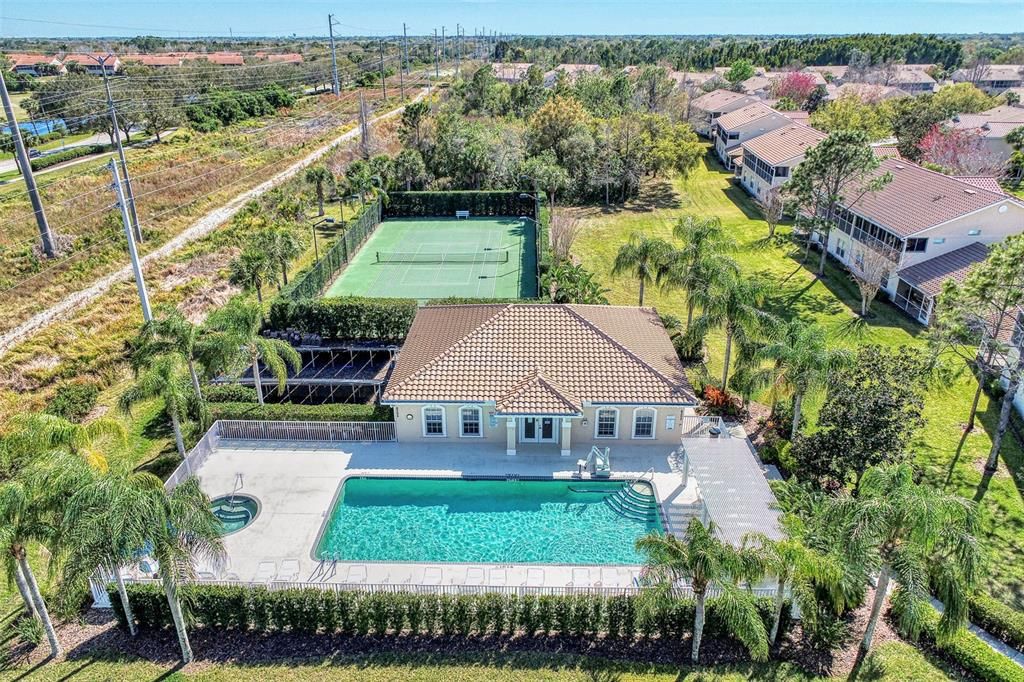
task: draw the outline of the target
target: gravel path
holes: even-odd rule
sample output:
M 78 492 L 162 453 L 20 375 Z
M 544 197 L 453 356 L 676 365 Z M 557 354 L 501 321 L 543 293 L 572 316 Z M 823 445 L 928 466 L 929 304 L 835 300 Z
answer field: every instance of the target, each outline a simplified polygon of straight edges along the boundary
M 261 184 L 240 194 L 219 208 L 210 211 L 177 236 L 140 259 L 143 267 L 168 256 L 189 243 L 206 236 L 237 214 L 244 205 L 297 174 L 327 154 L 338 145 L 358 136 L 360 128 L 356 127 L 331 141 Z M 21 324 L 0 336 L 0 358 L 12 348 L 52 322 L 68 317 L 73 312 L 94 301 L 116 284 L 133 278 L 133 271 L 130 264 L 117 271 L 102 278 L 87 288 L 70 295 L 59 303 L 35 315 Z M 403 105 L 370 120 L 372 124 L 398 115 L 405 109 Z M 423 88 L 411 102 L 420 101 L 429 91 Z

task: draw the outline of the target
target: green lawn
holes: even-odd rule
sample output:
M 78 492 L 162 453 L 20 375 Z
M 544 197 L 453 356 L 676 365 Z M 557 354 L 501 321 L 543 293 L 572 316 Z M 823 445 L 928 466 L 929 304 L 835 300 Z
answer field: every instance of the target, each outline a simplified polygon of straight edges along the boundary
M 872 343 L 895 347 L 906 345 L 923 347 L 922 328 L 889 305 L 877 301 L 873 306 L 874 317 L 865 321 L 858 318 L 859 296 L 850 276 L 830 265 L 823 280 L 813 277 L 817 253 L 806 267 L 799 262 L 802 254 L 783 237 L 774 242 L 766 241 L 767 229 L 754 203 L 710 158 L 685 180 L 649 182 L 642 196 L 624 209 L 578 208 L 585 222 L 572 251 L 609 289 L 608 299 L 614 304 L 636 305 L 639 284 L 626 276 L 612 277 L 610 273 L 616 251 L 634 231 L 669 239 L 674 221 L 684 213 L 718 216 L 735 239 L 737 250 L 734 255 L 746 275 L 764 277 L 771 283 L 767 309 L 785 318 L 799 317 L 823 324 L 835 343 L 850 347 Z M 926 398 L 925 413 L 927 423 L 914 442 L 917 461 L 929 482 L 972 498 L 981 479 L 981 471 L 999 407 L 983 397 L 981 405 L 983 429 L 969 436 L 959 460 L 953 460 L 975 389 L 969 373 L 946 387 L 934 387 Z M 1009 436 L 1004 442 L 1004 463 L 985 495 L 983 537 L 991 554 L 987 587 L 991 594 L 1024 609 L 1024 504 L 1019 486 L 1024 485 L 1024 461 L 1019 445 Z M 644 303 L 685 319 L 685 297 L 679 292 L 664 293 L 649 287 Z M 708 369 L 713 377 L 721 377 L 723 357 L 723 336 L 711 336 L 708 343 L 710 355 Z M 812 396 L 807 403 L 808 418 L 814 420 L 822 396 Z M 789 233 L 783 225 L 778 233 Z
M 618 663 L 590 657 L 549 654 L 499 653 L 464 656 L 433 654 L 380 654 L 357 658 L 305 659 L 299 658 L 274 664 L 202 663 L 183 670 L 139 660 L 128 660 L 87 658 L 42 666 L 32 671 L 31 680 L 80 681 L 123 679 L 136 681 L 191 680 L 198 682 L 220 682 L 228 680 L 290 680 L 317 682 L 324 680 L 362 680 L 368 682 L 416 681 L 427 682 L 524 682 L 528 681 L 597 682 L 737 682 L 745 680 L 760 680 L 766 682 L 807 682 L 830 679 L 811 676 L 789 663 L 777 663 L 709 666 L 696 669 L 680 669 L 673 666 Z M 899 642 L 891 642 L 880 646 L 865 663 L 858 679 L 886 682 L 917 680 L 932 682 L 954 679 L 910 646 Z M 25 670 L 14 670 L 4 673 L 0 668 L 0 680 L 20 680 Z

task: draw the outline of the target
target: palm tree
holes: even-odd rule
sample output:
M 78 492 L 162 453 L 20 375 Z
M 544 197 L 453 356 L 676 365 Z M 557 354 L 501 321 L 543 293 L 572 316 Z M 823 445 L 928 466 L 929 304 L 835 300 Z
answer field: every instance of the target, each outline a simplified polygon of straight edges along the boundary
M 13 429 L 9 436 L 9 442 L 14 451 L 35 452 L 41 450 L 66 452 L 81 459 L 90 466 L 101 471 L 107 468 L 108 462 L 102 446 L 110 443 L 123 444 L 126 438 L 126 432 L 122 424 L 115 420 L 107 418 L 99 418 L 83 424 L 72 422 L 62 417 L 41 413 L 31 413 L 12 417 L 11 422 Z
M 840 583 L 843 574 L 840 559 L 831 553 L 822 552 L 805 542 L 808 533 L 804 522 L 794 515 L 785 515 L 781 521 L 787 536 L 774 540 L 760 534 L 754 538 L 765 563 L 766 573 L 776 577 L 777 582 L 773 620 L 769 636 L 769 645 L 774 646 L 777 640 L 787 585 L 794 600 L 799 606 L 806 625 L 818 612 L 816 591 L 820 586 L 832 590 Z
M 258 236 L 257 243 L 267 255 L 269 259 L 280 266 L 284 285 L 288 285 L 288 263 L 302 253 L 302 242 L 293 231 L 285 227 L 277 227 L 266 230 Z
M 177 449 L 180 456 L 184 458 L 186 454 L 181 427 L 181 419 L 185 413 L 188 394 L 186 388 L 184 361 L 179 353 L 168 353 L 158 357 L 140 372 L 134 384 L 119 397 L 119 408 L 126 413 L 130 413 L 131 407 L 142 400 L 157 397 L 162 399 L 171 422 Z
M 945 607 L 939 623 L 939 634 L 943 639 L 952 636 L 967 622 L 969 596 L 980 574 L 982 554 L 976 534 L 978 526 L 977 509 L 971 501 L 916 482 L 913 469 L 909 464 L 870 468 L 860 481 L 857 498 L 846 494 L 833 500 L 827 511 L 828 519 L 841 528 L 846 557 L 869 574 L 878 571 L 877 584 L 868 623 L 861 645 L 861 655 L 868 653 L 891 579 L 896 580 L 900 604 L 898 620 L 901 629 L 913 638 L 919 633 L 923 616 L 931 607 L 929 577 Z
M 322 217 L 325 213 L 324 205 L 325 199 L 325 188 L 328 187 L 333 180 L 333 175 L 325 165 L 321 164 L 317 164 L 306 169 L 305 176 L 305 180 L 314 186 L 316 196 L 318 204 L 318 215 Z
M 260 369 L 261 361 L 277 379 L 279 392 L 284 390 L 288 374 L 288 366 L 297 373 L 301 366 L 301 357 L 289 343 L 276 339 L 269 339 L 259 335 L 262 324 L 262 306 L 236 298 L 212 315 L 209 322 L 210 328 L 223 335 L 224 346 L 239 350 L 225 362 L 225 369 L 240 374 L 247 368 L 251 367 L 259 403 L 264 405 L 264 399 Z
M 7 560 L 15 564 L 13 572 L 18 587 L 31 615 L 40 619 L 53 657 L 61 655 L 62 648 L 28 558 L 27 546 L 32 542 L 52 546 L 69 491 L 82 488 L 96 473 L 81 457 L 58 451 L 45 454 L 12 478 L 0 484 L 0 547 L 4 548 Z
M 184 358 L 188 369 L 193 389 L 198 400 L 202 400 L 202 392 L 197 365 L 207 350 L 201 328 L 188 320 L 176 307 L 169 305 L 157 306 L 153 319 L 144 324 L 134 344 L 131 363 L 137 371 L 152 361 L 155 357 L 170 352 L 177 352 Z
M 693 331 L 702 338 L 712 328 L 724 328 L 726 337 L 722 384 L 723 391 L 728 390 L 728 383 L 732 351 L 734 341 L 745 344 L 774 319 L 770 314 L 762 310 L 766 289 L 765 284 L 758 280 L 744 280 L 736 276 L 725 276 L 709 291 L 700 316 L 693 324 Z
M 706 299 L 709 289 L 721 274 L 738 274 L 738 265 L 726 254 L 734 250 L 734 244 L 727 237 L 719 218 L 687 215 L 679 219 L 673 229 L 673 235 L 682 241 L 683 245 L 676 253 L 669 266 L 660 276 L 666 286 L 682 289 L 687 294 L 687 330 L 692 323 L 695 307 Z
M 269 281 L 276 281 L 276 269 L 270 257 L 260 248 L 251 247 L 246 249 L 230 263 L 230 269 L 229 282 L 246 290 L 255 291 L 258 300 L 262 305 L 262 286 Z
M 790 395 L 793 399 L 793 418 L 791 432 L 793 438 L 797 435 L 801 416 L 803 399 L 809 391 L 824 385 L 831 373 L 850 364 L 855 356 L 847 349 L 829 348 L 825 330 L 819 325 L 794 319 L 782 327 L 779 335 L 756 351 L 756 359 L 773 361 L 772 397 L 774 405 L 780 396 Z
M 670 244 L 660 239 L 647 237 L 638 233 L 633 233 L 628 242 L 620 247 L 617 253 L 612 270 L 612 275 L 619 275 L 627 272 L 639 281 L 639 306 L 643 306 L 646 284 L 653 282 L 664 262 L 672 252 L 672 248 Z
M 746 548 L 737 548 L 717 538 L 713 522 L 706 527 L 695 517 L 689 523 L 684 540 L 670 534 L 652 533 L 636 540 L 637 549 L 646 554 L 645 569 L 647 575 L 655 581 L 655 596 L 667 596 L 678 581 L 690 581 L 696 604 L 691 656 L 692 663 L 697 664 L 705 620 L 705 604 L 709 589 L 714 588 L 720 591 L 721 611 L 727 627 L 745 646 L 754 660 L 762 661 L 768 658 L 768 643 L 764 624 L 758 612 L 751 591 L 738 586 L 739 580 L 755 580 L 763 570 L 759 553 Z

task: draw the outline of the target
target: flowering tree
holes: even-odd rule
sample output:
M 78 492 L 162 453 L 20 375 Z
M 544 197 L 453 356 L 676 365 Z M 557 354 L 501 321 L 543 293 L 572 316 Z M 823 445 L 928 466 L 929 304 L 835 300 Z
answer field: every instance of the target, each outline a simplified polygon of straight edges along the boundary
M 773 96 L 778 99 L 788 98 L 801 105 L 807 100 L 816 87 L 815 78 L 811 73 L 793 71 L 787 73 L 775 81 L 773 85 Z
M 976 131 L 951 128 L 935 124 L 922 139 L 918 145 L 923 162 L 937 166 L 945 172 L 958 175 L 974 175 L 997 174 L 1001 171 L 1002 163 L 998 157 L 986 148 L 984 140 Z

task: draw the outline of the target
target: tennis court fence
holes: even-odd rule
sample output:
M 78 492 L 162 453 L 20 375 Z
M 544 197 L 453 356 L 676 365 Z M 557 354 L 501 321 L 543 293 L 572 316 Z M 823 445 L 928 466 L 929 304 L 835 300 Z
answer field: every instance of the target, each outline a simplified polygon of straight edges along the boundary
M 358 218 L 348 224 L 343 235 L 328 249 L 323 254 L 320 261 L 295 280 L 287 292 L 287 296 L 294 300 L 314 298 L 319 297 L 336 275 L 356 254 L 367 239 L 382 221 L 381 203 L 379 199 L 366 206 Z

